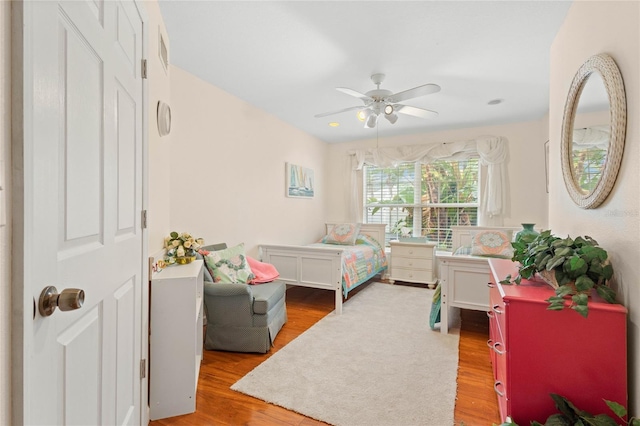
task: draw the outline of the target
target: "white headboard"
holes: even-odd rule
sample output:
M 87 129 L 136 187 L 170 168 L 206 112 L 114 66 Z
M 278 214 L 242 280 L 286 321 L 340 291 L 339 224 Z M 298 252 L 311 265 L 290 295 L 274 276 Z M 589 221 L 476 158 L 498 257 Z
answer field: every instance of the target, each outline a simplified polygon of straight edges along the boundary
M 386 242 L 386 233 L 385 235 L 386 224 L 362 224 L 360 231 L 363 234 L 368 235 L 376 239 L 381 245 L 384 249 Z M 336 223 L 325 223 L 325 231 L 327 234 Z
M 472 242 L 471 232 L 474 231 L 496 230 L 505 231 L 512 231 L 512 239 L 518 231 L 522 229 L 521 227 L 510 227 L 488 226 L 451 226 L 452 234 L 452 250 L 454 253 L 456 249 L 463 246 L 471 246 Z

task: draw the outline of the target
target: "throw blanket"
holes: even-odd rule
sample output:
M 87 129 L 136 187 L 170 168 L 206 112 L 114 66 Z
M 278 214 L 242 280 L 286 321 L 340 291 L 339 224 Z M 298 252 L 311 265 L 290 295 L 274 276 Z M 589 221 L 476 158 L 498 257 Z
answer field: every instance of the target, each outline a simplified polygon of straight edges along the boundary
M 253 284 L 258 284 L 265 283 L 273 281 L 279 277 L 279 274 L 276 268 L 272 264 L 261 262 L 248 256 L 247 258 L 248 263 L 251 270 L 256 277 L 248 283 Z
M 364 242 L 361 235 L 358 240 L 362 243 L 351 246 L 339 246 L 343 251 L 342 261 L 343 279 L 343 293 L 346 298 L 349 291 L 372 278 L 379 273 L 387 269 L 388 262 L 383 249 L 376 243 L 372 243 Z M 319 243 L 315 243 L 310 246 L 327 246 L 327 244 Z

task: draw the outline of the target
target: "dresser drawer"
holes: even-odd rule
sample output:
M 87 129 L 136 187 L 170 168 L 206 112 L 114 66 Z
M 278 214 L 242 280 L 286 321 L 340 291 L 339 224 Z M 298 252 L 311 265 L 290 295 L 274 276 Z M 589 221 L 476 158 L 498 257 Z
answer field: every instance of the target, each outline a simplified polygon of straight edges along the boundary
M 432 272 L 425 270 L 419 270 L 398 268 L 394 266 L 392 269 L 392 279 L 402 281 L 431 282 L 433 281 L 432 276 Z
M 398 257 L 395 252 L 391 260 L 394 268 L 396 267 L 403 268 L 410 268 L 428 270 L 432 270 L 433 263 L 431 259 L 417 258 L 402 257 Z
M 417 244 L 409 246 L 396 245 L 392 245 L 392 259 L 399 257 L 418 257 L 428 259 L 433 259 L 433 246 L 422 246 Z

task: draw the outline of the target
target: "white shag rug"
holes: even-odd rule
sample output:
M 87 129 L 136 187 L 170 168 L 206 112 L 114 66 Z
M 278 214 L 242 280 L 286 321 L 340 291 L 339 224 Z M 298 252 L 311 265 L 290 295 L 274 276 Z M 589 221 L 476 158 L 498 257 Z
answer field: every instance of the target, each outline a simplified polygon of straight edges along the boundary
M 336 426 L 383 425 L 396 426 L 444 426 L 453 424 L 457 379 L 459 331 L 459 317 L 447 336 L 429 328 L 429 317 L 434 289 L 372 283 L 344 304 L 342 315 L 329 314 L 233 385 L 231 389 L 286 408 Z

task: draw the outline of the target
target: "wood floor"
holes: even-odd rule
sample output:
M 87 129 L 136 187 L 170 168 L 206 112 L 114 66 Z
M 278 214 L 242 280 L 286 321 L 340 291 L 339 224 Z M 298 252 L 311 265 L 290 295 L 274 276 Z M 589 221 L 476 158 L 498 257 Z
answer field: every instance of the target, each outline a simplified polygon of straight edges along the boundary
M 285 409 L 230 390 L 231 385 L 333 310 L 333 292 L 299 287 L 292 287 L 287 290 L 287 303 L 288 321 L 276 338 L 274 347 L 269 354 L 248 354 L 213 351 L 205 351 L 200 373 L 195 413 L 151 422 L 150 426 L 243 425 L 289 425 L 314 426 L 326 424 Z M 500 423 L 496 394 L 493 389 L 493 382 L 488 349 L 486 343 L 488 336 L 488 318 L 484 312 L 467 311 L 463 310 L 461 314 L 462 322 L 459 349 L 458 390 L 454 416 L 456 425 L 475 426 L 487 426 Z M 357 297 L 354 291 L 350 297 Z

